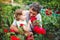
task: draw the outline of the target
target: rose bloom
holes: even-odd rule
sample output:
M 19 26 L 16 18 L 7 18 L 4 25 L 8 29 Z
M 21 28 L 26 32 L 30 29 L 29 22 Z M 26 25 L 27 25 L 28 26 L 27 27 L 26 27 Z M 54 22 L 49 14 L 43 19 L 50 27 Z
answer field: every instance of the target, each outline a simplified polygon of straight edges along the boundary
M 4 29 L 4 32 L 7 33 L 8 31 L 8 29 Z
M 52 12 L 50 8 L 46 9 L 45 13 L 47 14 L 45 15 L 52 15 Z
M 26 40 L 34 40 L 34 37 L 32 36 L 28 36 L 27 35 Z
M 10 29 L 10 32 L 16 32 L 12 29 Z
M 33 31 L 37 33 L 38 34 L 44 34 L 42 35 L 46 34 L 46 30 L 43 28 L 38 26 L 34 26 L 34 27 Z
M 21 39 L 13 35 L 11 37 L 10 35 L 10 40 L 19 40 Z
M 34 21 L 38 19 L 34 16 L 31 16 L 30 20 L 31 20 L 32 23 Z
M 23 26 L 25 24 L 20 24 L 20 26 Z
M 40 27 L 40 32 L 39 30 L 40 34 L 44 34 L 42 35 L 46 34 L 46 30 L 44 28 Z
M 56 14 L 60 14 L 60 11 L 57 11 Z
M 39 30 L 40 32 L 39 26 L 34 26 L 33 31 L 37 33 L 38 34 L 40 34 Z

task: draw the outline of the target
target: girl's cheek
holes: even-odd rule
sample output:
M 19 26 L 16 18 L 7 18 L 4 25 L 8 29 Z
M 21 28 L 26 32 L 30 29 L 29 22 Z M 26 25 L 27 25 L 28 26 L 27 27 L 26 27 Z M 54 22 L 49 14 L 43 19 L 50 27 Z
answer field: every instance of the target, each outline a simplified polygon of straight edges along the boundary
M 25 19 L 26 19 L 26 16 L 22 17 Z
M 22 16 L 18 17 L 21 19 L 22 19 Z

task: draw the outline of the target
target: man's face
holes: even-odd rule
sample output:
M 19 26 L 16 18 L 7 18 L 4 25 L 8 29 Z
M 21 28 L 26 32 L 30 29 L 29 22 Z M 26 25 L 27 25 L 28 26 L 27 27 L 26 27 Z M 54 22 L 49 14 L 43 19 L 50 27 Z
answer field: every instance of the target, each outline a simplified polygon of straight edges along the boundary
M 32 10 L 34 8 L 30 8 L 29 13 L 30 11 L 30 18 L 32 16 L 36 16 L 37 14 L 37 12 Z

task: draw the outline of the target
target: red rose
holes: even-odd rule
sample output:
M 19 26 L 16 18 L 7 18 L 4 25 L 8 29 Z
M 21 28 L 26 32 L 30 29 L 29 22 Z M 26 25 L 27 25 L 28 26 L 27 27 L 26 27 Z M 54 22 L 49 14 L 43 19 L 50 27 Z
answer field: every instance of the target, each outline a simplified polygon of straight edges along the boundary
M 34 26 L 34 27 L 33 31 L 37 33 L 38 34 L 46 34 L 46 30 L 43 28 L 38 26 Z
M 46 34 L 46 30 L 44 28 L 40 27 L 40 32 L 39 30 L 40 34 Z
M 33 31 L 37 33 L 38 34 L 40 34 L 39 30 L 40 32 L 39 26 L 34 26 L 34 27 Z
M 9 37 L 11 38 L 9 39 L 14 40 L 21 40 L 19 38 L 13 35 Z
M 60 14 L 60 11 L 57 11 L 56 14 Z
M 7 33 L 8 31 L 8 29 L 4 29 L 4 32 Z
M 52 13 L 53 12 L 49 9 L 46 10 L 46 15 L 51 15 Z
M 20 24 L 20 26 L 23 26 L 25 24 Z
M 32 23 L 34 21 L 38 19 L 34 16 L 33 16 L 30 18 Z
M 16 32 L 12 29 L 10 29 L 10 32 Z
M 34 40 L 33 36 L 28 36 L 27 35 L 26 40 Z

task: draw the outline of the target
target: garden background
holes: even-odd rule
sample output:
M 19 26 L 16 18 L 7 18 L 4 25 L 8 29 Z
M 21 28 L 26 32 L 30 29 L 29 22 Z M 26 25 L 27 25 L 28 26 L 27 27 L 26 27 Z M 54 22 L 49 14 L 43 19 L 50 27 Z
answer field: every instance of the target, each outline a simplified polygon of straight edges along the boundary
M 10 40 L 10 36 L 13 35 L 17 35 L 19 38 L 20 36 L 14 33 L 9 32 L 11 30 L 9 28 L 12 23 L 14 19 L 14 15 L 13 17 L 14 13 L 15 10 L 20 8 L 28 10 L 31 3 L 32 4 L 34 2 L 39 2 L 41 4 L 41 8 L 40 12 L 42 16 L 42 20 L 43 24 L 42 22 L 43 27 L 46 29 L 46 35 L 37 35 L 39 34 L 34 35 L 35 40 L 60 40 L 60 0 L 0 0 L 0 40 Z M 50 8 L 52 12 L 52 14 L 51 15 L 47 15 L 46 13 L 46 9 L 47 9 Z M 6 29 L 8 29 L 8 31 L 7 33 L 3 31 Z

